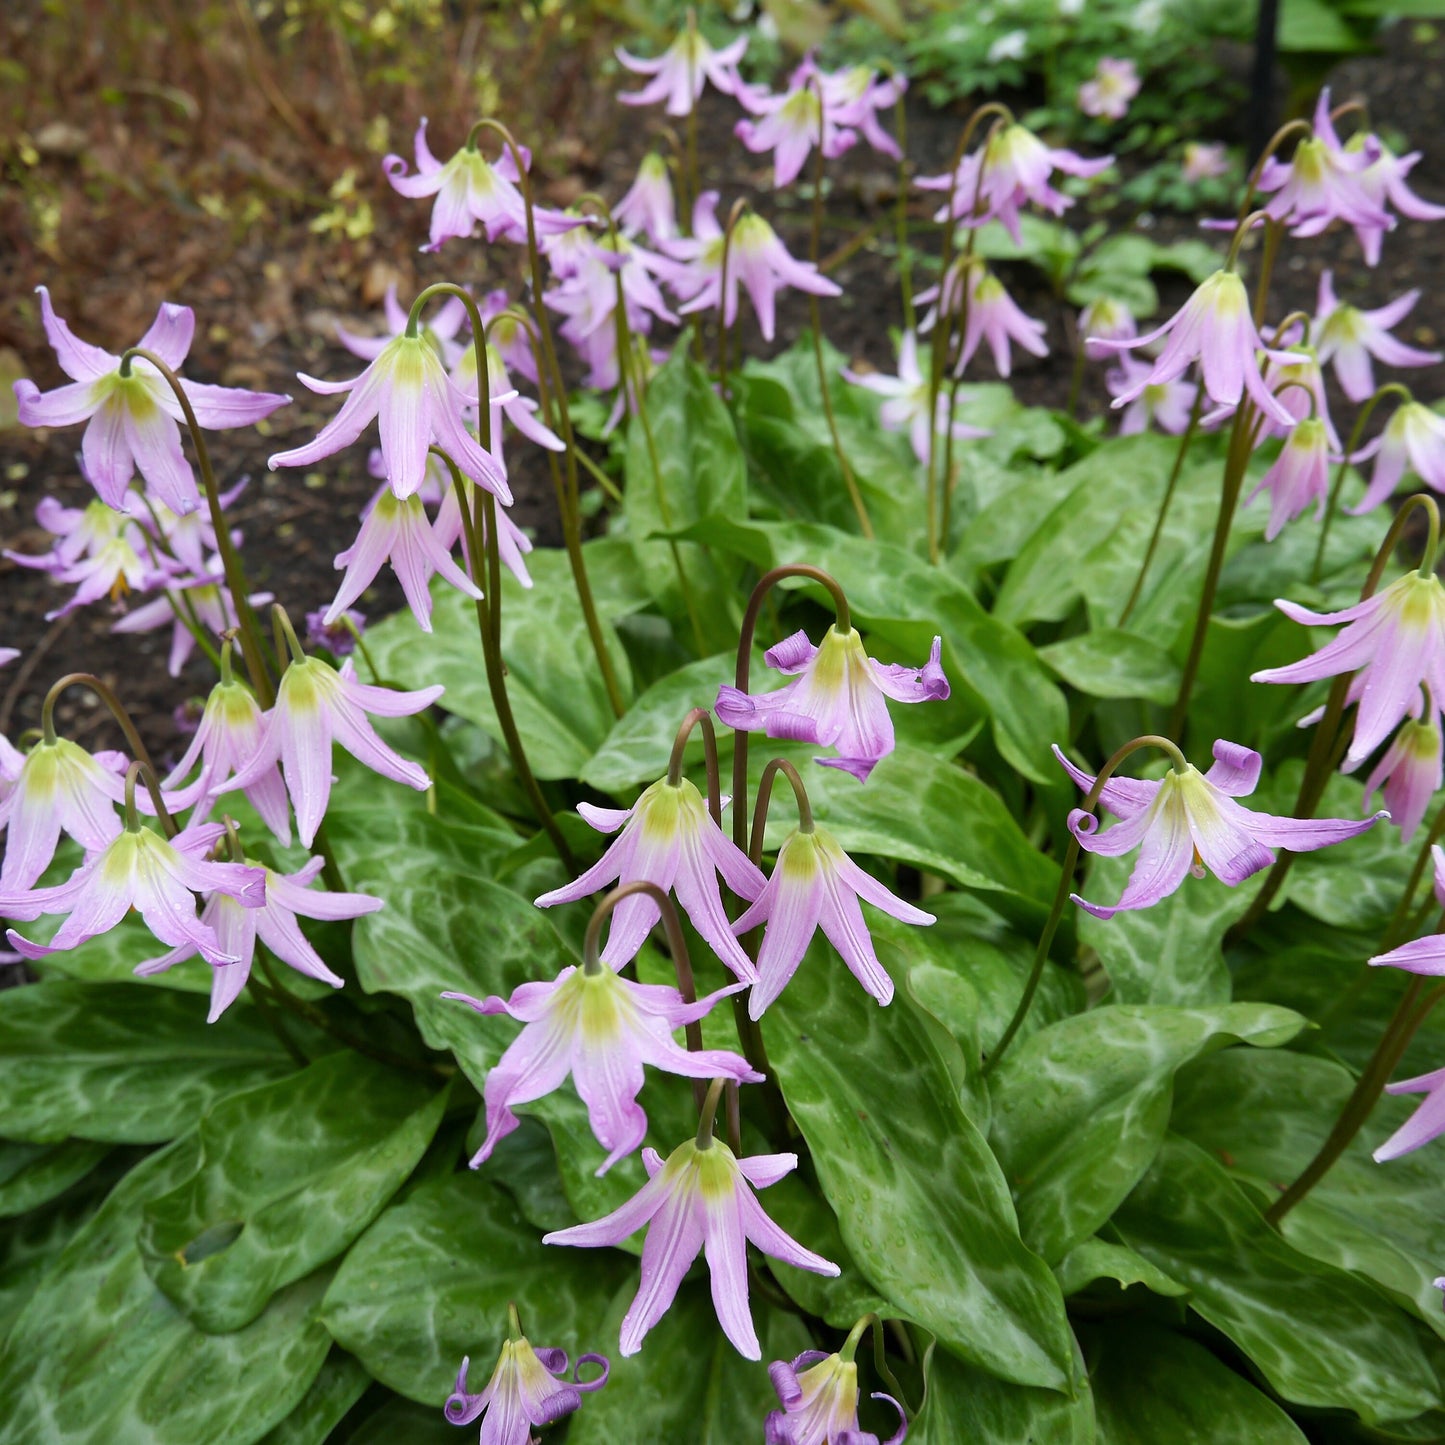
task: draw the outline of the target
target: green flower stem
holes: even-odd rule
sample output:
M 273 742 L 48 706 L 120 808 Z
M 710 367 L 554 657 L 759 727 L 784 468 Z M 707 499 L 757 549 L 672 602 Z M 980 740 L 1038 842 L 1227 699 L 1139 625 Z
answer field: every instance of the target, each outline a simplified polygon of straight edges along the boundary
M 735 673 L 735 686 L 745 694 L 749 688 L 751 656 L 758 617 L 769 592 L 780 581 L 789 577 L 807 577 L 819 583 L 829 592 L 835 607 L 835 625 L 842 633 L 852 629 L 849 605 L 842 587 L 831 575 L 819 568 L 804 564 L 790 564 L 771 569 L 760 577 L 751 594 L 741 624 Z M 741 849 L 746 847 L 748 840 L 747 773 L 748 732 L 740 729 L 735 731 L 732 804 L 734 843 Z
M 678 786 L 681 778 L 686 745 L 693 729 L 700 725 L 703 730 L 709 813 L 715 825 L 721 828 L 721 815 L 720 772 L 715 731 L 710 712 L 703 708 L 693 708 L 684 718 L 676 734 L 670 756 L 666 777 L 671 786 Z
M 1423 979 L 1413 977 L 1329 1135 L 1301 1174 L 1265 1212 L 1265 1220 L 1276 1226 L 1330 1170 L 1364 1125 L 1414 1035 L 1445 992 L 1445 985 L 1438 985 L 1425 995 Z
M 262 636 L 256 616 L 249 600 L 249 589 L 243 566 L 222 512 L 219 492 L 206 443 L 191 403 L 176 373 L 163 359 L 147 348 L 132 347 L 121 355 L 120 375 L 129 376 L 132 359 L 139 358 L 153 366 L 169 386 L 185 418 L 195 451 L 227 588 L 231 595 L 239 623 L 241 647 L 251 685 L 263 710 L 273 706 L 275 694 L 267 664 Z
M 1010 1021 L 994 1050 L 984 1061 L 981 1072 L 986 1076 L 995 1069 L 1026 1019 L 1041 980 L 1051 946 L 1072 888 L 1072 881 L 1080 850 L 1077 833 L 1070 828 L 1070 839 L 1061 867 L 1060 880 L 1050 912 L 1039 940 L 1031 969 L 1023 993 Z M 1124 744 L 1106 761 L 1081 803 L 1078 812 L 1091 813 L 1097 804 L 1105 785 L 1124 760 L 1137 751 L 1147 747 L 1158 749 L 1166 753 L 1176 771 L 1183 771 L 1188 765 L 1178 747 L 1170 739 L 1157 735 L 1144 735 Z
M 716 1112 L 726 1079 L 719 1076 L 708 1083 L 703 1103 L 700 1107 L 700 1118 L 695 1140 L 698 1150 L 705 1150 L 711 1147 L 713 1142 L 713 1131 Z
M 815 823 L 806 789 L 796 767 L 787 759 L 775 758 L 766 765 L 761 776 L 754 810 L 749 851 L 749 857 L 754 864 L 760 866 L 763 852 L 765 832 L 775 777 L 779 771 L 786 776 L 792 788 L 798 813 L 798 831 L 802 833 L 814 833 Z
M 1309 581 L 1314 585 L 1325 566 L 1325 544 L 1329 539 L 1329 528 L 1335 519 L 1335 510 L 1340 504 L 1340 491 L 1345 483 L 1345 476 L 1373 412 L 1387 396 L 1398 396 L 1407 402 L 1412 399 L 1409 388 L 1399 381 L 1387 381 L 1364 405 L 1350 432 L 1350 442 L 1345 449 L 1344 457 L 1340 457 L 1340 468 L 1335 475 L 1335 484 L 1329 490 L 1329 499 L 1325 505 L 1325 519 L 1319 528 L 1319 544 L 1315 549 L 1315 561 L 1309 572 Z
M 844 450 L 833 405 L 823 348 L 821 310 L 818 295 L 810 291 L 808 295 L 812 339 L 822 403 L 834 449 L 863 538 L 874 541 L 875 533 L 858 482 Z M 814 266 L 818 268 L 821 258 L 821 237 L 823 217 L 823 187 L 826 162 L 824 151 L 825 108 L 820 79 L 814 75 L 809 83 L 817 99 L 819 123 L 815 157 L 809 256 Z

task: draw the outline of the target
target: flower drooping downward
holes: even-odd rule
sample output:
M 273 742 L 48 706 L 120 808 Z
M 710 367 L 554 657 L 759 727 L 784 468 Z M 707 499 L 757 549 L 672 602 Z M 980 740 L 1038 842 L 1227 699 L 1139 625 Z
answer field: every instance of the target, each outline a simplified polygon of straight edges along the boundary
M 745 34 L 725 47 L 714 49 L 694 26 L 690 25 L 680 31 L 663 55 L 652 59 L 637 57 L 619 47 L 615 52 L 619 61 L 630 71 L 653 78 L 640 90 L 621 94 L 617 98 L 623 104 L 638 106 L 666 101 L 666 113 L 675 117 L 686 116 L 693 110 L 707 82 L 726 94 L 734 94 L 739 82 L 736 68 L 749 44 Z
M 880 1445 L 878 1435 L 860 1429 L 858 1419 L 859 1386 L 854 1353 L 863 1322 L 859 1323 L 841 1351 L 829 1354 L 814 1349 L 803 1352 L 790 1362 L 776 1361 L 769 1366 L 769 1376 L 783 1409 L 771 1412 L 765 1424 L 766 1445 Z M 898 1413 L 898 1428 L 883 1445 L 902 1445 L 908 1434 L 907 1418 L 899 1402 L 885 1393 L 875 1392 L 871 1398 L 889 1402 Z

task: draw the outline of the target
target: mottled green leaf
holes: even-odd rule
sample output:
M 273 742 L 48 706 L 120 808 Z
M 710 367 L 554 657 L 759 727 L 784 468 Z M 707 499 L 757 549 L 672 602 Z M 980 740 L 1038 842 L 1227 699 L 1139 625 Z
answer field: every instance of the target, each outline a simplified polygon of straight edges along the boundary
M 150 1273 L 164 1293 L 203 1330 L 220 1333 L 249 1325 L 275 1292 L 337 1256 L 367 1227 L 416 1166 L 440 1122 L 446 1095 L 435 1080 L 401 1072 L 347 1051 L 324 1057 L 299 1074 L 221 1101 L 200 1123 L 201 1159 L 197 1172 L 173 1190 L 148 1202 L 138 1243 Z
M 239 1002 L 214 1024 L 206 1026 L 204 1003 L 188 994 L 137 988 L 129 984 L 91 984 L 55 980 L 0 992 L 0 1096 L 5 1099 L 4 1133 L 13 1138 L 42 1142 L 58 1141 L 70 1136 L 107 1142 L 148 1143 L 174 1138 L 220 1097 L 292 1073 L 294 1064 L 253 1009 Z
M 73 1138 L 53 1145 L 20 1143 L 0 1139 L 0 1218 L 20 1215 L 45 1203 L 63 1192 L 90 1172 L 109 1151 L 108 1146 Z
M 1270 1005 L 1242 1004 L 1206 1009 L 1133 1006 L 1104 1007 L 1060 1021 L 1036 1033 L 1006 1054 L 990 1080 L 993 1115 L 991 1142 L 1013 1190 L 1022 1237 L 1051 1263 L 1094 1234 L 1144 1175 L 1166 1134 L 1175 1071 L 1198 1055 L 1240 1040 L 1269 1048 L 1289 1041 L 1306 1025 L 1299 1015 Z
M 333 1430 L 372 1382 L 364 1368 L 352 1357 L 333 1347 L 308 1391 L 290 1415 L 261 1439 L 258 1445 L 323 1445 Z M 407 1437 L 407 1445 L 414 1445 L 413 1437 Z
M 1074 1398 L 1054 1391 L 1012 1383 L 961 1361 L 940 1347 L 933 1347 L 926 1358 L 927 1397 L 907 1437 L 916 1445 L 1032 1445 L 1095 1445 L 1093 1394 L 1083 1378 Z
M 465 1355 L 484 1384 L 506 1335 L 508 1300 L 517 1304 L 524 1328 L 535 1345 L 565 1348 L 572 1354 L 609 1351 L 616 1339 L 599 1335 L 600 1322 L 623 1278 L 637 1267 L 621 1253 L 542 1245 L 540 1233 L 522 1217 L 513 1201 L 493 1185 L 466 1173 L 428 1181 L 388 1208 L 346 1256 L 326 1297 L 323 1314 L 331 1334 L 381 1382 L 414 1400 L 441 1409 Z
M 993 1156 L 959 1102 L 957 1079 L 965 1070 L 953 1039 L 901 989 L 887 1009 L 879 1009 L 841 965 L 815 948 L 782 998 L 764 1016 L 765 1042 L 791 1112 L 809 1145 L 823 1193 L 836 1213 L 844 1241 L 865 1277 L 904 1314 L 929 1329 L 957 1353 L 1008 1379 L 1060 1389 L 1071 1387 L 1071 1349 L 1060 1292 L 1050 1270 L 1021 1242 L 1007 1186 Z
M 1172 703 L 1178 691 L 1181 675 L 1179 665 L 1153 641 L 1116 629 L 1109 628 L 1092 631 L 1039 649 L 1039 658 L 1060 677 L 1088 696 L 1107 698 L 1142 699 L 1166 705 Z
M 1064 1295 L 1070 1296 L 1101 1280 L 1112 1280 L 1125 1289 L 1140 1283 L 1155 1294 L 1167 1297 L 1187 1296 L 1188 1290 L 1135 1252 L 1125 1246 L 1095 1237 L 1074 1246 L 1054 1267 Z

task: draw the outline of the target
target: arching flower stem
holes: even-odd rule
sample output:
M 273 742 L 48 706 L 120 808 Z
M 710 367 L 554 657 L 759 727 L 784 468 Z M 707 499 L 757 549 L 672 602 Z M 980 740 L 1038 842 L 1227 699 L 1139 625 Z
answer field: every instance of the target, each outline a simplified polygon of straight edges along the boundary
M 714 823 L 721 828 L 721 814 L 720 773 L 715 730 L 710 712 L 703 708 L 693 708 L 684 718 L 676 734 L 670 755 L 666 777 L 669 784 L 675 787 L 680 783 L 686 746 L 694 727 L 701 726 L 704 738 L 705 762 L 708 787 L 708 809 Z

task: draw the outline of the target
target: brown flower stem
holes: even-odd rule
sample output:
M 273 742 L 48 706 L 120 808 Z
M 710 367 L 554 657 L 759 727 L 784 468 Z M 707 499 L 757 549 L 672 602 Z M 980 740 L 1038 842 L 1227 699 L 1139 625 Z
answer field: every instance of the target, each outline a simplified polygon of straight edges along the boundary
M 766 765 L 761 776 L 754 810 L 749 855 L 752 862 L 760 867 L 764 846 L 765 832 L 775 777 L 779 771 L 786 776 L 792 788 L 798 813 L 798 832 L 809 833 L 815 832 L 815 824 L 807 792 L 797 768 L 788 759 L 774 758 Z
M 693 708 L 684 718 L 676 734 L 670 756 L 666 777 L 669 785 L 677 787 L 681 779 L 686 745 L 694 728 L 700 725 L 703 731 L 708 792 L 708 807 L 713 823 L 721 828 L 721 815 L 720 772 L 715 731 L 710 712 L 703 708 Z

